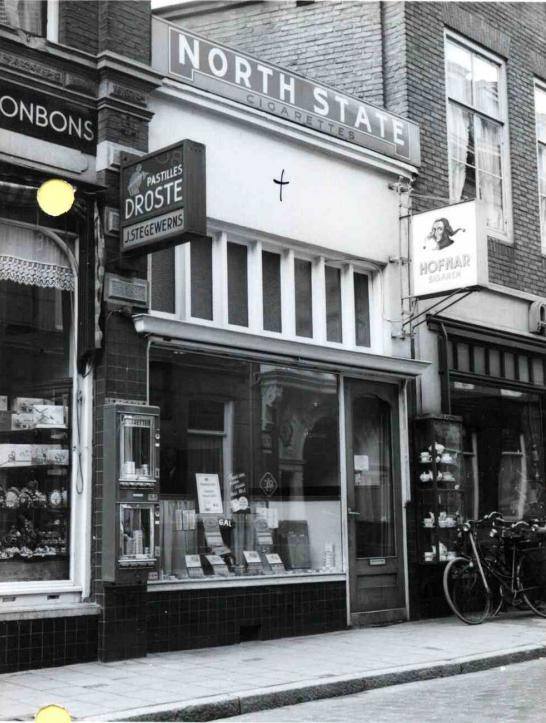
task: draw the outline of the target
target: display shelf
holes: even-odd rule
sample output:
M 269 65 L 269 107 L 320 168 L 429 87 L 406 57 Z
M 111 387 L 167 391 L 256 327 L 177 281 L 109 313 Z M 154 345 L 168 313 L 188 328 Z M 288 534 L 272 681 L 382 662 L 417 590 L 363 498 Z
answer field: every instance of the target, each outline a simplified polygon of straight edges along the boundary
M 444 563 L 456 556 L 456 545 L 458 537 L 458 527 L 463 518 L 464 508 L 464 495 L 462 469 L 463 452 L 462 447 L 462 420 L 457 417 L 442 415 L 431 415 L 414 419 L 414 446 L 415 450 L 414 481 L 418 537 L 418 564 L 428 567 Z

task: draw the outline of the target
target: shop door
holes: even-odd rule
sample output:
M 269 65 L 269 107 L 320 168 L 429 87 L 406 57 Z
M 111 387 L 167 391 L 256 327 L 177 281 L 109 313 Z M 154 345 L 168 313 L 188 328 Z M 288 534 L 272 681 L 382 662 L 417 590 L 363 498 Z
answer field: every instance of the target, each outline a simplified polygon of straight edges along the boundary
M 351 619 L 354 626 L 405 619 L 405 587 L 403 562 L 398 403 L 398 388 L 394 385 L 346 380 L 345 392 L 347 444 L 347 486 L 349 563 Z

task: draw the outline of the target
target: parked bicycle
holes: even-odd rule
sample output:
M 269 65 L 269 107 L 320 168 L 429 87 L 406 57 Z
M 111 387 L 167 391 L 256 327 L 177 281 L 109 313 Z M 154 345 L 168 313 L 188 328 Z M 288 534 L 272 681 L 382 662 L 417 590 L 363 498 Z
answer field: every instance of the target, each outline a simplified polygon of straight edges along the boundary
M 522 520 L 514 523 L 508 522 L 496 511 L 479 520 L 467 521 L 462 525 L 459 532 L 464 553 L 449 562 L 444 571 L 443 584 L 446 600 L 456 616 L 467 624 L 479 624 L 489 616 L 496 615 L 504 604 L 531 609 L 536 614 L 546 618 L 546 527 L 541 527 L 537 520 L 530 523 Z

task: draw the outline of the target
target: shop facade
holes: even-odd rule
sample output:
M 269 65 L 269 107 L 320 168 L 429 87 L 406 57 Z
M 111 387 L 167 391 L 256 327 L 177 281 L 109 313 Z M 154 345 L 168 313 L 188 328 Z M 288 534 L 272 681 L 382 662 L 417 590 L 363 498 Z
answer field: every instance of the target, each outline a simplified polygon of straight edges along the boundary
M 541 512 L 544 484 L 544 438 L 542 422 L 545 275 L 544 167 L 546 59 L 542 39 L 535 29 L 544 25 L 544 8 L 529 3 L 517 8 L 507 3 L 326 3 L 322 2 L 229 6 L 177 6 L 159 11 L 163 17 L 222 42 L 233 43 L 274 60 L 289 58 L 301 72 L 317 75 L 416 121 L 422 127 L 422 163 L 415 183 L 400 190 L 400 226 L 406 230 L 421 213 L 438 209 L 420 242 L 430 244 L 455 205 L 475 199 L 483 206 L 485 223 L 477 239 L 487 270 L 469 296 L 464 283 L 451 285 L 435 296 L 419 295 L 412 286 L 413 307 L 404 309 L 402 333 L 414 338 L 416 357 L 432 362 L 411 394 L 411 503 L 408 507 L 408 549 L 411 613 L 413 617 L 437 616 L 443 609 L 442 570 L 454 549 L 455 520 L 499 509 L 509 518 Z M 449 252 L 465 242 L 457 223 L 450 228 L 452 238 L 437 238 L 438 275 L 465 270 Z M 317 42 L 324 49 L 318 59 L 313 51 Z M 406 244 L 400 257 L 412 255 Z M 427 449 L 437 442 L 444 450 Z M 320 31 L 328 25 L 327 37 Z M 266 24 L 267 34 L 258 32 Z
M 163 86 L 152 94 L 149 150 L 158 152 L 180 140 L 180 133 L 206 148 L 207 238 L 150 254 L 151 310 L 132 316 L 136 333 L 147 342 L 148 403 L 159 410 L 161 434 L 159 489 L 161 556 L 157 572 L 147 580 L 148 650 L 157 651 L 331 630 L 354 624 L 404 619 L 408 617 L 404 505 L 408 489 L 406 385 L 427 366 L 409 358 L 409 347 L 394 340 L 388 320 L 400 305 L 400 278 L 388 264 L 398 245 L 397 194 L 388 186 L 402 175 L 411 176 L 417 167 L 397 157 L 396 148 L 379 154 L 380 131 L 370 144 L 348 143 L 348 123 L 329 123 L 334 135 L 313 128 L 319 113 L 298 106 L 300 89 L 307 79 L 154 19 L 152 67 L 165 75 Z M 196 83 L 181 65 L 191 63 L 209 77 Z M 271 81 L 269 98 L 263 86 L 254 94 L 252 73 Z M 408 149 L 417 160 L 414 130 L 405 128 Z M 314 86 L 322 99 L 335 90 Z M 359 102 L 339 94 L 340 106 Z M 385 114 L 384 123 L 406 123 Z M 240 98 L 232 88 L 238 84 L 246 90 Z M 364 225 L 358 220 L 368 208 Z
M 93 566 L 95 531 L 101 522 L 94 517 L 97 495 L 94 431 L 97 393 L 104 378 L 104 351 L 108 329 L 101 315 L 103 274 L 118 270 L 119 239 L 108 238 L 105 210 L 118 193 L 118 181 L 112 184 L 104 149 L 117 142 L 126 149 L 143 148 L 147 119 L 145 94 L 155 81 L 146 64 L 146 24 L 139 25 L 139 16 L 121 3 L 102 14 L 107 27 L 98 29 L 97 6 L 19 0 L 1 5 L 0 22 L 2 83 L 0 90 L 0 596 L 0 672 L 67 664 L 97 659 L 104 614 Z M 38 201 L 38 190 L 52 178 L 64 183 L 71 199 L 61 216 Z M 110 54 L 112 46 L 128 55 L 112 63 Z M 138 50 L 127 48 L 127 38 L 141 37 Z M 130 27 L 121 22 L 125 12 L 132 16 Z

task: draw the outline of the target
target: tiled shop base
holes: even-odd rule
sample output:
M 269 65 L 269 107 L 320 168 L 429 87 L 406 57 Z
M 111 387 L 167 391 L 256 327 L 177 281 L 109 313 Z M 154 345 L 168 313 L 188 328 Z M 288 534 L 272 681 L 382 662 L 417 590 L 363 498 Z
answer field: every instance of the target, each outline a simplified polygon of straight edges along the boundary
M 98 621 L 96 616 L 83 616 L 52 619 L 14 621 L 0 622 L 0 673 L 10 672 L 50 666 L 61 666 L 79 662 L 93 661 L 97 659 Z
M 341 630 L 346 627 L 346 589 L 344 583 L 331 582 L 249 588 L 156 592 L 149 594 L 147 635 L 149 652 L 160 652 L 232 644 L 255 639 L 260 640 Z
M 104 662 L 144 656 L 147 652 L 152 653 L 231 644 L 253 640 L 262 640 L 335 631 L 346 627 L 346 592 L 344 583 L 332 582 L 215 590 L 160 591 L 149 593 L 137 588 L 107 589 L 101 601 L 104 606 L 104 616 L 89 616 L 23 621 L 0 622 L 0 673 L 100 660 Z

